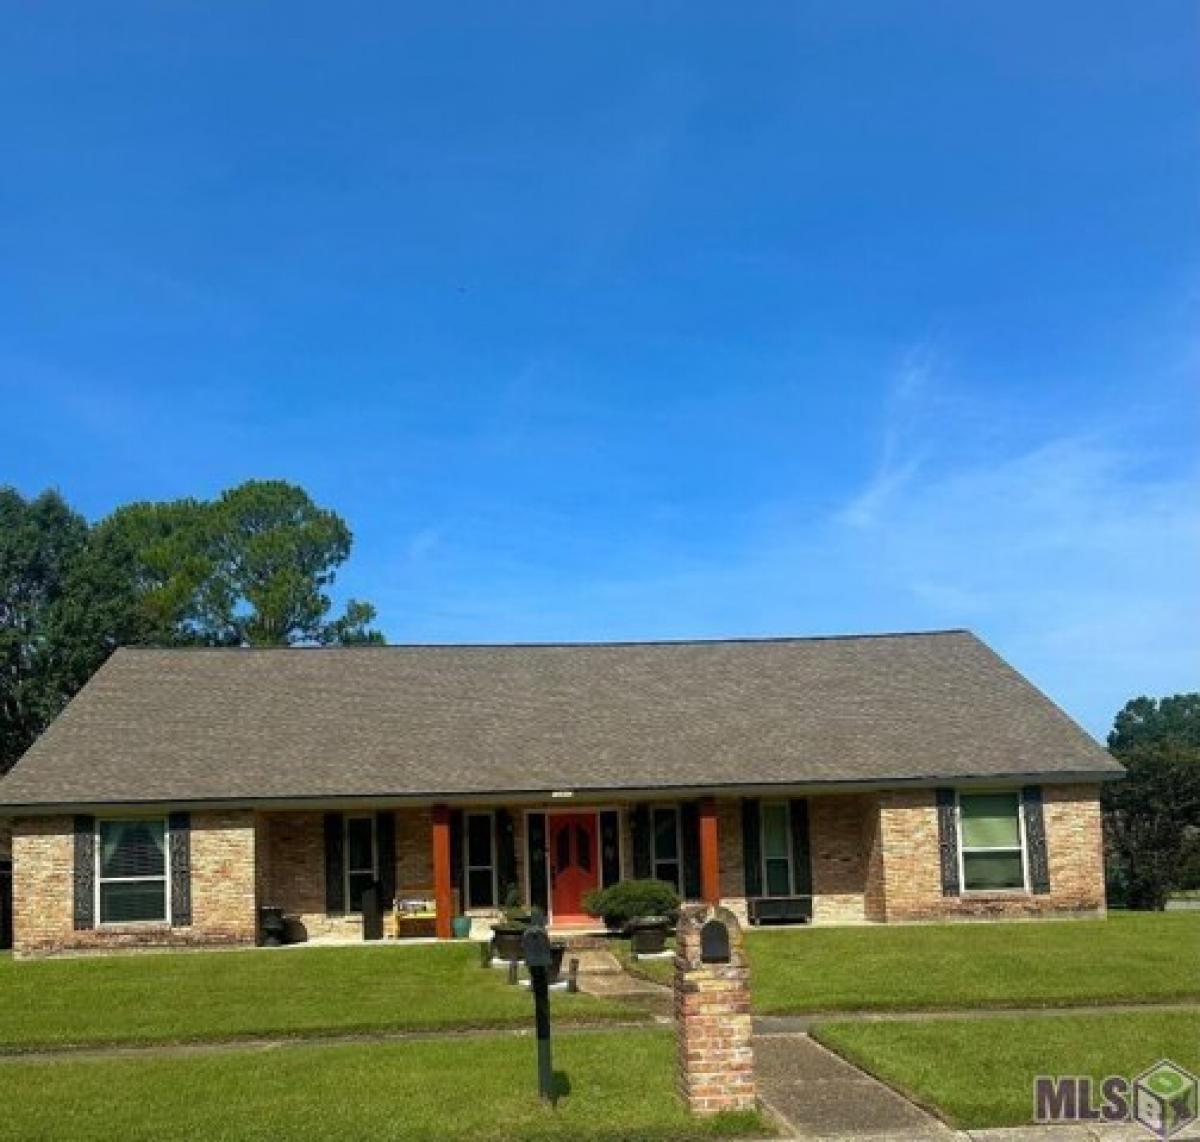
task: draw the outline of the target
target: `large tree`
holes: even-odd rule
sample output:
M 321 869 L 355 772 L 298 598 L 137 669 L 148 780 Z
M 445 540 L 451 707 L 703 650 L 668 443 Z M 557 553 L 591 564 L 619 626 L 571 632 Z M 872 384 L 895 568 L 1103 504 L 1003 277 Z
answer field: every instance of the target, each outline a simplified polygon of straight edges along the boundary
M 88 528 L 83 518 L 71 510 L 59 494 L 50 490 L 28 501 L 12 488 L 0 488 L 0 775 L 26 749 L 64 700 L 56 681 L 53 659 L 52 619 L 63 594 L 68 574 L 84 545 Z
M 328 591 L 351 549 L 351 532 L 338 514 L 316 505 L 302 489 L 281 481 L 251 481 L 224 493 L 215 501 L 140 502 L 121 507 L 91 528 L 53 492 L 27 502 L 11 490 L 0 491 L 0 670 L 0 773 L 4 772 L 117 646 L 345 644 L 384 641 L 371 626 L 376 613 L 370 604 L 350 599 L 341 615 L 334 615 Z
M 1110 896 L 1134 908 L 1162 909 L 1170 891 L 1200 886 L 1195 880 L 1200 870 L 1200 693 L 1189 693 L 1156 700 L 1145 696 L 1130 700 L 1118 715 L 1108 739 L 1110 751 L 1128 769 L 1125 779 L 1106 785 L 1103 796 L 1108 852 Z

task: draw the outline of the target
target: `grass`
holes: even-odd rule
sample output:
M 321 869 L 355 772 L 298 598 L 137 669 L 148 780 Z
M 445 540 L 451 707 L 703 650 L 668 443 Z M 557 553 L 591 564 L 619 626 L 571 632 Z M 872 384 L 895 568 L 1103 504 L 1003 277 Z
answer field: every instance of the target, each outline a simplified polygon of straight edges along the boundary
M 1182 912 L 1166 914 L 1128 913 L 1097 920 L 928 925 L 852 928 L 753 930 L 747 936 L 754 1010 L 762 1014 L 865 1010 L 948 1009 L 964 1007 L 1069 1006 L 1200 1000 L 1200 914 Z
M 674 959 L 636 959 L 632 956 L 630 941 L 622 939 L 612 941 L 614 954 L 628 974 L 662 985 L 669 986 L 673 983 L 675 970 Z M 674 940 L 667 940 L 667 950 L 674 950 Z
M 311 1035 L 401 1029 L 525 1027 L 533 1020 L 529 992 L 508 985 L 501 971 L 481 968 L 475 944 L 409 947 L 365 947 L 150 954 L 21 962 L 0 958 L 0 1052 L 75 1044 L 118 1044 Z M 628 1007 L 588 996 L 553 993 L 552 1011 L 558 1023 L 607 1021 L 637 1017 Z
M 238 1050 L 194 1057 L 0 1064 L 0 1138 L 29 1142 L 118 1137 L 129 1142 L 203 1138 L 217 1142 L 281 1138 L 322 1142 L 331 1137 L 405 1139 L 526 1139 L 657 1140 L 770 1133 L 757 1114 L 725 1116 L 706 1122 L 690 1118 L 674 1094 L 674 1036 L 662 1031 L 624 1031 L 592 1035 L 562 1035 L 553 1043 L 560 1098 L 554 1109 L 541 1105 L 536 1095 L 535 1047 L 532 1037 L 417 1041 L 402 1044 L 337 1046 L 298 1045 L 274 1050 Z
M 1104 1075 L 1121 1075 L 1131 1079 L 1164 1056 L 1195 1072 L 1200 1065 L 1200 1012 L 1093 1013 L 1025 1018 L 999 1016 L 982 1020 L 950 1020 L 826 1023 L 813 1028 L 814 1037 L 917 1101 L 936 1111 L 961 1130 L 1022 1125 L 1032 1122 L 1032 1081 L 1038 1074 L 1091 1075 L 1095 1091 Z

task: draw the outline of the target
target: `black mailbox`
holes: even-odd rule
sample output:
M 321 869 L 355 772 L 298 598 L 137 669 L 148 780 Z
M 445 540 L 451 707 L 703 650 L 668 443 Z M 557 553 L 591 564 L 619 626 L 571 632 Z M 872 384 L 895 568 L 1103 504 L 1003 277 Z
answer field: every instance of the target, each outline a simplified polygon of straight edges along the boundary
M 543 927 L 529 926 L 523 934 L 523 948 L 525 962 L 528 968 L 533 969 L 538 968 L 547 969 L 552 966 L 552 956 L 550 940 L 547 930 Z
M 721 921 L 715 918 L 709 920 L 702 926 L 700 934 L 701 946 L 701 963 L 729 963 L 731 959 L 728 927 Z

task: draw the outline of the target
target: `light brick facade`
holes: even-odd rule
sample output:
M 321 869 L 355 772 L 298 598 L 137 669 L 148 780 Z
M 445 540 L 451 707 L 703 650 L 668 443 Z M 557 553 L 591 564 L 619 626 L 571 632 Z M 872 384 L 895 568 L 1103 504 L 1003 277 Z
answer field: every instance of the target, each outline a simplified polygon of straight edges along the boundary
M 935 792 L 929 789 L 887 792 L 877 796 L 878 811 L 868 856 L 869 880 L 867 918 L 879 921 L 897 921 L 1016 917 L 1055 914 L 1102 914 L 1105 910 L 1102 829 L 1097 785 L 1047 785 L 1043 790 L 1050 891 L 1042 895 L 1024 892 L 969 892 L 947 897 L 942 893 L 938 844 L 939 838 Z
M 255 869 L 255 814 L 249 810 L 194 813 L 191 820 L 192 922 L 188 927 L 173 927 L 166 923 L 100 925 L 79 931 L 74 928 L 74 821 L 68 816 L 18 818 L 14 823 L 13 846 L 14 888 L 14 951 L 18 956 L 117 948 L 156 946 L 176 947 L 253 943 L 257 927 Z
M 17 818 L 13 836 L 15 949 L 21 955 L 144 945 L 182 946 L 255 942 L 259 905 L 283 907 L 297 938 L 361 936 L 361 916 L 326 913 L 323 812 L 267 812 L 239 809 L 191 814 L 192 924 L 186 927 L 157 924 L 102 926 L 76 932 L 73 923 L 73 818 L 66 816 Z M 1041 895 L 1021 892 L 942 894 L 936 791 L 920 789 L 808 797 L 808 811 L 814 922 L 821 924 L 1102 913 L 1104 909 L 1101 819 L 1096 785 L 1046 785 L 1042 792 L 1050 891 Z M 433 889 L 431 808 L 394 809 L 396 846 L 395 882 L 398 895 L 426 893 Z M 741 800 L 723 797 L 717 805 L 721 901 L 744 923 L 746 918 Z M 517 884 L 527 903 L 526 806 L 509 806 L 514 828 Z M 630 803 L 604 803 L 621 810 L 621 871 L 625 878 L 633 875 Z M 475 911 L 481 932 L 497 909 Z M 539 811 L 556 808 L 541 802 L 527 807 Z
M 741 927 L 731 910 L 718 907 L 685 910 L 677 930 L 674 985 L 675 1022 L 678 1046 L 677 1082 L 680 1096 L 690 1111 L 701 1116 L 755 1109 L 757 1102 L 749 986 L 749 969 L 744 950 Z M 714 921 L 726 928 L 728 948 L 728 962 L 704 962 L 702 955 L 702 932 L 705 925 Z

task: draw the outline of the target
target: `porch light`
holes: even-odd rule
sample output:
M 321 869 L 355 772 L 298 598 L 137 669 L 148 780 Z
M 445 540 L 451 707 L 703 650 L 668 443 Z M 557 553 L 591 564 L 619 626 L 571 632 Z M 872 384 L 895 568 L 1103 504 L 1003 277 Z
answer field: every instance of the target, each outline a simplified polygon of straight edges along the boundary
M 566 799 L 571 799 L 574 795 L 574 791 L 566 790 L 551 791 L 551 799 L 557 800 Z

